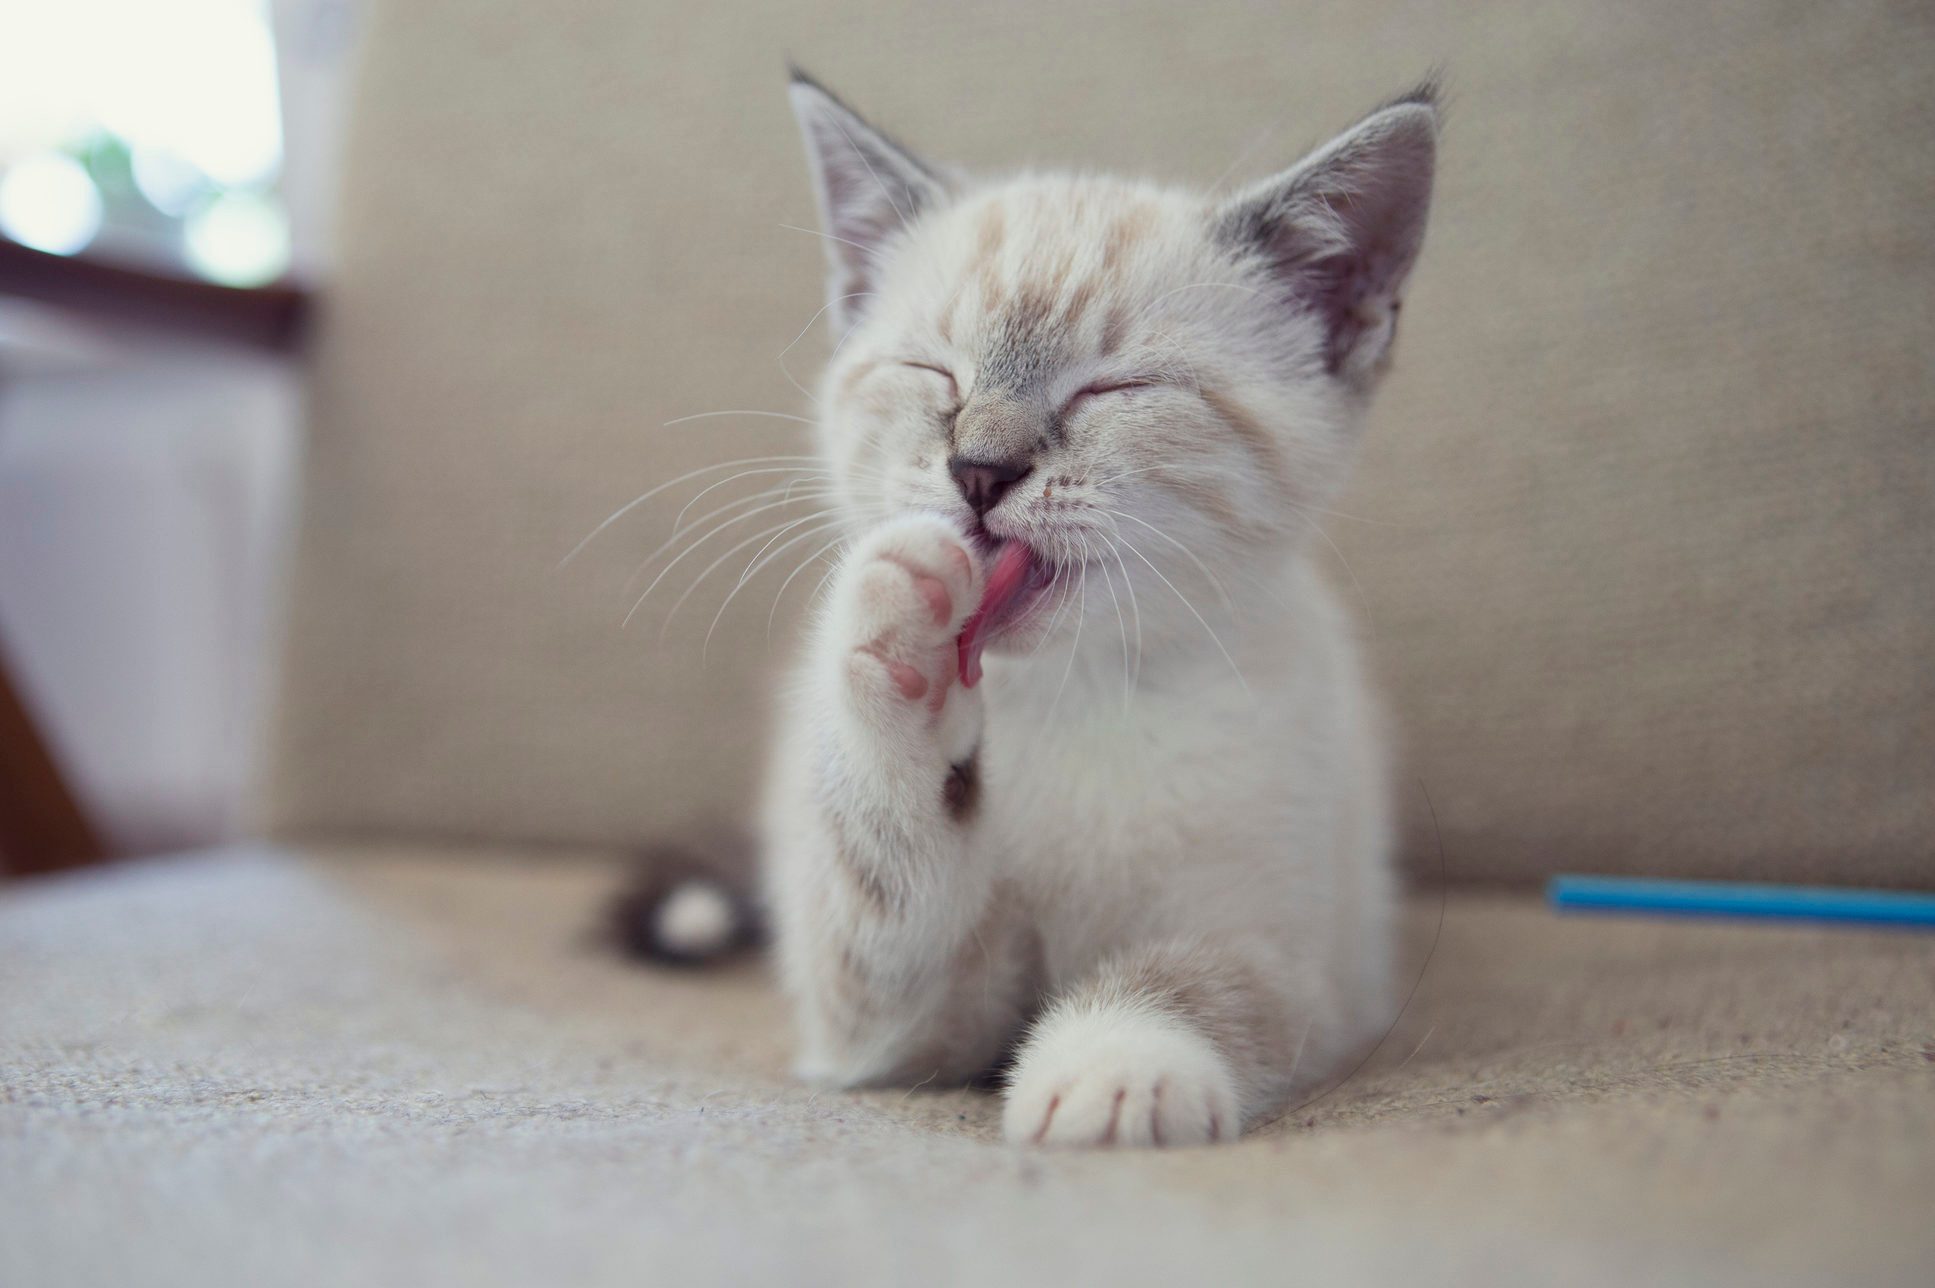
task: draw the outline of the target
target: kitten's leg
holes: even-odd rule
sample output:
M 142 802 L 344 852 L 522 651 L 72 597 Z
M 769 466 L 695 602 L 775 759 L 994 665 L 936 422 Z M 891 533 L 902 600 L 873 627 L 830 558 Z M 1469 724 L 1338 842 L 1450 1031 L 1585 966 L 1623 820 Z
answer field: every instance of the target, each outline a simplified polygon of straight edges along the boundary
M 1015 1060 L 1004 1109 L 1004 1132 L 1011 1141 L 1049 1145 L 1189 1145 L 1236 1138 L 1247 1121 L 1277 1105 L 1288 1092 L 1310 1017 L 1291 995 L 1288 973 L 1273 952 L 1240 944 L 1168 942 L 1122 952 L 1053 1003 L 1031 1029 Z
M 976 758 L 981 718 L 981 695 L 958 684 L 956 638 L 983 593 L 983 570 L 958 531 L 937 516 L 894 519 L 862 540 L 839 573 L 795 701 L 788 790 L 772 843 L 780 960 L 801 1012 L 804 1075 L 843 1084 L 972 1076 L 993 1065 L 1018 1023 L 1023 980 L 1020 920 L 997 893 L 988 865 L 971 844 L 978 793 Z

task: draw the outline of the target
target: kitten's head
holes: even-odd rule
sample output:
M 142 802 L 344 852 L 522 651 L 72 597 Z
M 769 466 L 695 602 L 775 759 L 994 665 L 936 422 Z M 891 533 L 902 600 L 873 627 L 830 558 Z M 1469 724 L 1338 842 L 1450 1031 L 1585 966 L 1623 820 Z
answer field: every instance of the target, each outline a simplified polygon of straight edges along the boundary
M 989 547 L 1021 541 L 1034 553 L 1035 591 L 995 643 L 1037 645 L 1044 631 L 1075 627 L 1065 609 L 1080 582 L 1230 581 L 1284 555 L 1343 482 L 1362 405 L 1388 361 L 1405 281 L 1422 243 L 1433 177 L 1437 97 L 1429 84 L 1386 105 L 1288 170 L 1227 198 L 1107 177 L 1048 173 L 978 180 L 924 162 L 797 72 L 790 92 L 815 181 L 830 266 L 828 311 L 840 340 L 820 388 L 819 442 L 855 515 L 921 509 L 952 514 Z M 1140 596 L 1152 630 L 1183 610 L 1162 593 Z M 1090 611 L 1112 612 L 1097 586 Z

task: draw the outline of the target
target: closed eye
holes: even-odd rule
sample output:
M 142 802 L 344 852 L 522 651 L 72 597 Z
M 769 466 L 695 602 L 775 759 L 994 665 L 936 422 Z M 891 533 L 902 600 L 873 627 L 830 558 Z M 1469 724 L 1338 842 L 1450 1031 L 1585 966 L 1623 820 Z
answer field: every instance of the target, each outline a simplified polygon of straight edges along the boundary
M 945 367 L 925 362 L 908 360 L 903 362 L 902 366 L 934 373 L 947 381 L 949 388 L 950 394 L 957 402 L 959 399 L 959 388 L 953 373 Z
M 1133 378 L 1129 379 L 1102 381 L 1086 386 L 1075 394 L 1064 404 L 1061 414 L 1065 416 L 1085 399 L 1155 387 L 1161 382 L 1147 378 Z

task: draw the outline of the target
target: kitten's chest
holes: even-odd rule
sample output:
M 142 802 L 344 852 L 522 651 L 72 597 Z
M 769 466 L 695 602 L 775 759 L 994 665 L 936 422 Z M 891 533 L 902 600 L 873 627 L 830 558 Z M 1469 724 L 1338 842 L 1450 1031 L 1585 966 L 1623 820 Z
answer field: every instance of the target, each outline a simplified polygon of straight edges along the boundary
M 1271 848 L 1261 840 L 1279 829 L 1260 761 L 1229 735 L 1227 724 L 1190 711 L 1141 709 L 1121 716 L 1119 688 L 1107 708 L 1101 704 L 1044 728 L 1039 706 L 1020 701 L 1009 711 L 992 704 L 982 753 L 986 759 L 979 836 L 987 860 L 1020 894 L 1041 935 L 1050 981 L 1078 974 L 1126 941 L 1195 932 L 1219 922 L 1227 890 L 1257 890 L 1257 857 Z
M 1271 775 L 1256 754 L 1262 751 L 1205 704 L 1145 698 L 1126 704 L 1120 692 L 1081 696 L 1091 699 L 1059 716 L 1024 690 L 998 699 L 992 693 L 983 745 L 984 829 L 1002 852 L 1027 870 L 1072 876 L 1106 872 L 1125 879 L 1146 863 L 1172 866 L 1178 851 L 1199 852 L 1216 847 L 1221 839 L 1251 832 Z

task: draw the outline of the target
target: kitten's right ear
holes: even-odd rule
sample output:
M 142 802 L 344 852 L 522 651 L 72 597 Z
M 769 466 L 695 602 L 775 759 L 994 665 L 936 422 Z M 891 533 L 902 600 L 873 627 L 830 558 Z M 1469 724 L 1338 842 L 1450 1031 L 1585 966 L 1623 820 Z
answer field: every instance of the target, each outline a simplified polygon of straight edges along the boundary
M 947 198 L 943 178 L 911 153 L 862 118 L 797 67 L 791 69 L 790 100 L 802 133 L 818 201 L 822 229 L 827 237 L 829 311 L 843 330 L 859 319 L 877 283 L 878 272 L 892 240 L 918 217 Z

